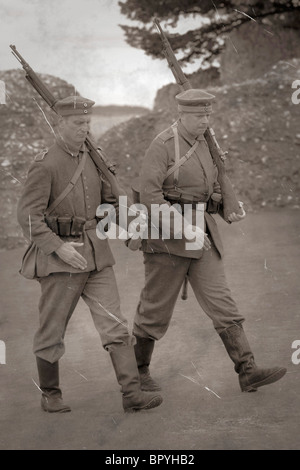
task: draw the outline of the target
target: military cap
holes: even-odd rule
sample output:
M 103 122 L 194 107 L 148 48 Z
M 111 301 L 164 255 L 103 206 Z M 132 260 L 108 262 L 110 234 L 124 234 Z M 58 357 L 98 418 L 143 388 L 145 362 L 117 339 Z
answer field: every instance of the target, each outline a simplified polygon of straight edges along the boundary
M 178 105 L 178 110 L 183 112 L 192 113 L 209 114 L 212 112 L 212 108 L 211 103 L 215 96 L 204 91 L 199 89 L 190 89 L 180 93 L 175 97 L 177 101 Z
M 65 98 L 60 100 L 55 103 L 54 108 L 60 116 L 77 115 L 86 115 L 92 113 L 92 107 L 95 103 L 95 102 L 86 98 L 79 96 L 69 96 Z

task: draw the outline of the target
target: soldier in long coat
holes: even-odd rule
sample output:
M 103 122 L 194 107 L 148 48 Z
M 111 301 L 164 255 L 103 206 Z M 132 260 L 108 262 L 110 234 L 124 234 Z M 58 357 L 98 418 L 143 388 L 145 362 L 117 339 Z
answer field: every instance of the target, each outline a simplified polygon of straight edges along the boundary
M 135 339 L 129 333 L 126 319 L 121 312 L 119 295 L 113 269 L 114 259 L 107 239 L 99 239 L 96 232 L 96 212 L 99 205 L 104 202 L 117 204 L 116 198 L 111 194 L 111 188 L 95 165 L 84 142 L 89 131 L 93 101 L 77 96 L 71 96 L 57 102 L 55 108 L 60 117 L 56 139 L 52 147 L 38 155 L 29 169 L 27 180 L 18 204 L 18 220 L 30 245 L 23 259 L 21 274 L 28 278 L 37 279 L 41 288 L 41 295 L 39 303 L 39 326 L 34 337 L 34 352 L 36 359 L 42 396 L 41 403 L 42 409 L 48 412 L 65 412 L 71 409 L 63 401 L 59 384 L 59 360 L 65 352 L 64 337 L 68 323 L 81 296 L 90 309 L 95 326 L 100 336 L 104 349 L 109 351 L 118 382 L 121 386 L 124 411 L 130 411 L 152 408 L 161 404 L 162 398 L 156 393 L 149 394 L 142 392 L 133 347 Z
M 210 212 L 222 214 L 222 203 L 218 181 L 218 173 L 211 156 L 204 136 L 209 120 L 214 96 L 201 90 L 191 89 L 177 95 L 179 114 L 179 120 L 155 138 L 146 153 L 142 166 L 140 178 L 140 202 L 145 205 L 150 215 L 154 205 L 159 206 L 166 204 L 170 206 L 179 205 L 181 211 L 172 211 L 173 222 L 170 226 L 170 234 L 164 234 L 162 226 L 158 228 L 159 237 L 151 229 L 163 218 L 156 217 L 155 223 L 150 219 L 149 230 L 150 236 L 144 240 L 142 246 L 145 269 L 145 285 L 142 291 L 134 321 L 133 333 L 137 339 L 135 350 L 143 390 L 160 390 L 160 386 L 150 377 L 149 367 L 155 343 L 163 337 L 169 326 L 175 304 L 186 276 L 203 311 L 211 318 L 214 328 L 221 338 L 239 376 L 241 391 L 254 391 L 259 387 L 279 380 L 286 372 L 286 368 L 278 367 L 263 369 L 257 367 L 243 328 L 244 318 L 239 312 L 226 281 L 223 264 L 223 248 L 217 225 Z M 192 208 L 193 217 L 199 210 L 205 211 L 201 226 L 197 227 L 193 219 L 184 225 L 185 207 Z M 229 223 L 241 221 L 245 216 L 245 212 L 229 214 Z M 197 239 L 192 247 L 187 242 L 193 234 Z M 177 229 L 186 226 L 181 238 Z M 202 233 L 203 238 L 196 236 Z

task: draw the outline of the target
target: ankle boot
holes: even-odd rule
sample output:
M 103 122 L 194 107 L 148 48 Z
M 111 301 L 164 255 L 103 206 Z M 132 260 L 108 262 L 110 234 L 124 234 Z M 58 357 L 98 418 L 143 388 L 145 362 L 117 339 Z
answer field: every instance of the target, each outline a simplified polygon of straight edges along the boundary
M 136 343 L 134 347 L 136 359 L 140 376 L 141 386 L 141 390 L 146 391 L 159 391 L 162 389 L 157 382 L 150 376 L 149 366 L 151 359 L 154 347 L 155 341 L 149 338 L 145 338 L 136 336 Z
M 235 370 L 239 375 L 239 382 L 241 390 L 245 392 L 255 392 L 257 388 L 277 381 L 283 377 L 286 372 L 286 368 L 280 367 L 269 368 L 269 369 L 258 368 L 255 363 L 253 354 L 242 326 L 234 325 L 219 333 L 229 356 L 235 365 Z
M 117 379 L 121 387 L 121 391 L 123 396 L 123 407 L 125 412 L 131 412 L 150 409 L 159 406 L 163 400 L 160 395 L 153 393 L 146 393 L 141 390 L 140 380 L 137 366 L 133 346 L 120 346 L 109 352 Z
M 60 413 L 69 412 L 71 411 L 70 407 L 64 404 L 62 398 L 62 393 L 59 387 L 59 366 L 58 361 L 52 364 L 39 357 L 36 357 L 40 384 L 40 388 L 42 391 L 41 408 L 46 412 L 53 413 L 57 412 Z

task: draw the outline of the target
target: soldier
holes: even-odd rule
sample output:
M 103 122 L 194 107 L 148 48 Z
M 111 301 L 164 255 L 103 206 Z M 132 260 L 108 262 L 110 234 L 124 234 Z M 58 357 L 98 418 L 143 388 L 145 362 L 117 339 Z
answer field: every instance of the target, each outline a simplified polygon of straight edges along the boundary
M 140 202 L 146 206 L 149 213 L 154 204 L 179 204 L 183 212 L 175 212 L 174 219 L 182 219 L 179 224 L 183 226 L 184 204 L 191 204 L 193 213 L 204 205 L 204 239 L 197 241 L 193 249 L 186 248 L 186 241 L 191 239 L 191 233 L 200 234 L 203 229 L 192 224 L 186 225 L 185 238 L 178 239 L 174 223 L 169 239 L 164 238 L 143 240 L 142 249 L 144 253 L 145 275 L 145 285 L 142 291 L 134 321 L 133 333 L 137 339 L 135 350 L 143 390 L 153 391 L 160 390 L 160 386 L 150 377 L 149 366 L 156 341 L 163 337 L 168 328 L 176 301 L 186 275 L 197 299 L 204 312 L 211 318 L 214 328 L 220 336 L 239 376 L 239 382 L 242 391 L 252 392 L 261 386 L 277 381 L 286 373 L 286 369 L 281 367 L 262 369 L 257 367 L 242 325 L 244 319 L 238 311 L 226 282 L 222 260 L 223 248 L 216 223 L 210 212 L 222 214 L 222 204 L 219 186 L 217 182 L 217 170 L 210 155 L 204 134 L 208 124 L 214 96 L 198 89 L 190 89 L 177 95 L 179 120 L 156 137 L 147 151 L 143 162 L 140 179 Z M 229 222 L 238 222 L 246 216 L 244 210 L 242 214 L 232 213 L 229 217 Z
M 28 278 L 37 279 L 41 287 L 41 296 L 39 304 L 39 327 L 34 337 L 34 352 L 36 356 L 40 385 L 42 393 L 41 404 L 43 410 L 47 412 L 67 412 L 72 410 L 62 401 L 62 393 L 59 387 L 59 360 L 65 352 L 64 337 L 68 323 L 80 297 L 82 297 L 90 309 L 95 326 L 100 336 L 104 349 L 109 351 L 112 362 L 122 393 L 123 407 L 126 412 L 150 409 L 160 405 L 162 401 L 161 396 L 156 393 L 149 394 L 141 391 L 140 382 L 133 346 L 135 339 L 129 334 L 127 323 L 120 310 L 120 301 L 113 268 L 115 262 L 107 240 L 100 240 L 96 233 L 96 210 L 101 202 L 117 203 L 111 192 L 110 186 L 103 178 L 91 158 L 84 142 L 89 132 L 93 101 L 77 96 L 71 96 L 56 102 L 55 108 L 59 116 L 56 141 L 50 149 L 37 155 L 29 170 L 27 179 L 18 206 L 18 220 L 26 237 L 31 243 L 23 259 L 21 274 Z

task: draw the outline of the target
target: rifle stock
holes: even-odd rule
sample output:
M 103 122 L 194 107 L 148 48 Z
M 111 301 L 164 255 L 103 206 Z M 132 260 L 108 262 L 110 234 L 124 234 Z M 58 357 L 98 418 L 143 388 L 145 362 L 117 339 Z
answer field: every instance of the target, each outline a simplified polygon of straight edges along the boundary
M 228 219 L 228 216 L 232 213 L 242 213 L 240 205 L 237 199 L 231 183 L 226 173 L 225 162 L 225 156 L 227 152 L 223 152 L 216 139 L 215 134 L 212 128 L 207 128 L 204 134 L 207 143 L 212 157 L 218 169 L 218 177 L 217 179 L 220 185 L 221 189 L 223 204 L 223 215 L 226 222 L 231 223 Z M 157 18 L 155 17 L 153 21 L 157 29 L 163 44 L 163 51 L 176 81 L 179 86 L 181 91 L 187 90 L 193 88 L 189 81 L 185 76 L 182 70 L 167 38 L 163 31 Z
M 218 171 L 218 175 L 217 180 L 220 185 L 222 195 L 223 203 L 223 216 L 226 222 L 230 223 L 227 217 L 234 212 L 237 213 L 243 213 L 239 203 L 237 199 L 231 182 L 226 173 L 225 160 L 225 154 L 220 147 L 215 137 L 215 134 L 212 128 L 209 128 L 205 131 L 204 136 L 215 164 L 216 164 Z
M 86 137 L 85 143 L 90 152 L 91 157 L 96 165 L 107 179 L 111 186 L 112 192 L 117 199 L 120 196 L 128 196 L 120 185 L 114 173 L 113 169 L 114 165 L 110 163 L 103 150 L 96 146 L 89 137 Z M 58 114 L 54 107 L 57 101 L 51 92 L 17 50 L 14 45 L 10 45 L 13 54 L 21 64 L 26 74 L 25 76 L 28 81 L 44 100 L 55 113 Z M 129 206 L 131 203 L 128 198 Z

